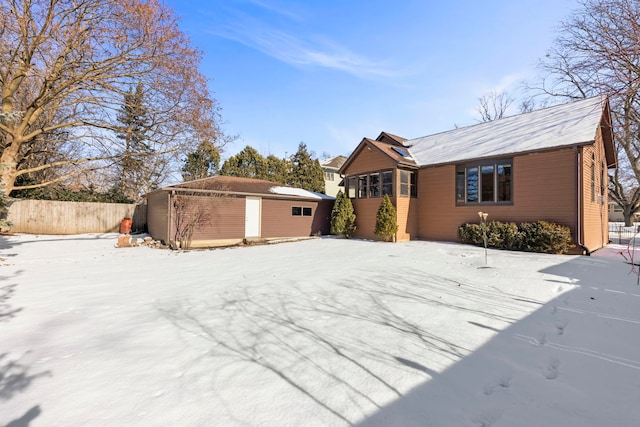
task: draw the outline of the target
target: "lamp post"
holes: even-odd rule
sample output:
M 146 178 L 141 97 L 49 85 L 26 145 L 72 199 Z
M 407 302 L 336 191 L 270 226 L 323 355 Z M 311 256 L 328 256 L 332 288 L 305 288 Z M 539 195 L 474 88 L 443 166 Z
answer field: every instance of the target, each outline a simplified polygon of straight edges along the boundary
M 487 218 L 489 214 L 481 211 L 479 211 L 478 214 L 480 218 L 482 230 L 483 232 L 483 237 L 485 252 L 485 265 L 488 265 L 487 258 Z

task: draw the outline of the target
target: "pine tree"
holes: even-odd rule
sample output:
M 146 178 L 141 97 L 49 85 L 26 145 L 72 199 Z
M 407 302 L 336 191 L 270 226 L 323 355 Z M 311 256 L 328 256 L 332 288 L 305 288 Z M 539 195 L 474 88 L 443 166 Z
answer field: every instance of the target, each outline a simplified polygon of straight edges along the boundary
M 149 144 L 148 138 L 146 134 L 148 130 L 148 112 L 144 104 L 143 84 L 137 84 L 135 92 L 130 91 L 124 95 L 124 101 L 117 118 L 121 125 L 117 137 L 123 140 L 124 145 L 121 154 L 119 185 L 122 193 L 130 200 L 136 200 L 145 187 L 153 187 L 153 182 L 160 180 L 159 176 L 150 176 L 151 172 L 145 165 L 145 161 L 153 151 Z
M 374 234 L 382 238 L 386 241 L 390 241 L 398 230 L 397 217 L 397 213 L 396 209 L 391 202 L 387 194 L 385 195 L 376 214 L 376 222 Z
M 305 144 L 301 142 L 296 153 L 291 158 L 291 171 L 288 182 L 292 187 L 296 187 L 319 193 L 324 193 L 325 189 L 324 174 L 321 165 L 317 159 L 313 159 Z
M 287 185 L 289 176 L 289 162 L 285 159 L 280 159 L 274 155 L 270 155 L 266 157 L 267 173 L 267 179 L 271 181 Z
M 204 140 L 197 148 L 194 152 L 187 154 L 187 157 L 183 160 L 182 175 L 184 181 L 190 181 L 209 177 L 214 175 L 218 172 L 220 159 L 220 155 L 218 150 L 213 143 Z
M 355 222 L 356 218 L 351 201 L 342 191 L 339 191 L 337 195 L 331 215 L 330 225 L 331 227 L 331 234 L 342 235 L 346 238 L 350 237 L 356 229 Z
M 265 158 L 256 150 L 250 146 L 246 146 L 242 151 L 226 160 L 222 166 L 220 171 L 220 175 L 232 176 L 259 179 L 269 179 L 267 172 L 267 163 Z

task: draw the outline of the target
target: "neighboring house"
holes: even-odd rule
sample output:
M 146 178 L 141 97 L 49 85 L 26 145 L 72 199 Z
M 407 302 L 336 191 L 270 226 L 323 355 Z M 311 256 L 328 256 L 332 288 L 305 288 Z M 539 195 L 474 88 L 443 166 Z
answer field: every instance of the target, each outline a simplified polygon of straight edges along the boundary
M 608 212 L 610 222 L 624 222 L 623 208 L 616 202 L 612 201 L 609 201 L 609 214 Z M 635 223 L 640 215 L 640 212 L 636 212 L 633 216 L 633 220 Z
M 280 184 L 268 181 L 225 176 L 218 176 L 165 187 L 147 194 L 147 224 L 149 233 L 155 238 L 167 242 L 176 241 L 176 234 L 195 221 L 191 247 L 209 247 L 236 244 L 246 239 L 273 239 L 303 237 L 319 234 L 328 234 L 330 230 L 330 216 L 334 201 L 333 197 L 296 188 L 285 187 Z
M 321 166 L 324 174 L 325 188 L 325 194 L 335 197 L 341 189 L 344 193 L 344 186 L 342 178 L 338 171 L 347 159 L 346 156 L 338 156 L 326 159 L 321 162 Z
M 388 194 L 397 209 L 399 229 L 396 236 L 397 240 L 419 239 L 449 241 L 458 241 L 457 230 L 460 224 L 479 221 L 478 211 L 489 213 L 488 220 L 519 222 L 545 220 L 568 226 L 577 245 L 590 252 L 608 244 L 608 223 L 607 169 L 616 167 L 608 100 L 597 97 L 410 140 L 405 140 L 384 132 L 375 140 L 364 138 L 339 171 L 345 176 L 346 192 L 352 201 L 356 215 L 356 237 L 374 238 L 375 217 L 383 195 Z

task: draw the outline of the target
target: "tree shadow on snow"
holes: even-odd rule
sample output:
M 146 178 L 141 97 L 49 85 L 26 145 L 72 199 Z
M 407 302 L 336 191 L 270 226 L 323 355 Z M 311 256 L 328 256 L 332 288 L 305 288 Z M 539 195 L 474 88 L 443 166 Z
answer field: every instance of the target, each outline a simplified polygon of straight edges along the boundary
M 28 410 L 24 415 L 19 418 L 13 420 L 8 423 L 5 427 L 28 427 L 32 421 L 36 418 L 41 414 L 41 410 L 39 405 L 36 405 Z
M 19 359 L 13 359 L 7 352 L 0 355 L 0 400 L 9 400 L 15 395 L 23 391 L 29 387 L 33 381 L 41 377 L 50 376 L 52 374 L 48 371 L 36 373 L 31 373 L 31 367 L 27 365 Z
M 318 405 L 321 423 L 352 425 L 376 412 L 385 415 L 389 401 L 405 401 L 407 391 L 399 387 L 398 378 L 406 378 L 416 385 L 425 380 L 429 385 L 446 368 L 470 357 L 472 349 L 466 348 L 463 339 L 452 338 L 447 328 L 469 328 L 467 320 L 456 321 L 457 317 L 471 316 L 481 321 L 471 326 L 478 327 L 477 335 L 489 337 L 516 321 L 543 303 L 468 281 L 454 280 L 418 271 L 413 274 L 404 274 L 401 281 L 392 272 L 382 272 L 360 279 L 356 276 L 338 281 L 329 288 L 308 286 L 292 283 L 275 285 L 267 283 L 256 289 L 237 288 L 208 301 L 184 301 L 158 307 L 162 315 L 190 337 L 196 336 L 210 343 L 209 357 L 217 359 L 216 365 L 219 369 L 223 360 L 229 364 L 248 363 L 272 373 Z M 444 320 L 430 318 L 430 309 L 446 309 L 451 315 Z M 419 407 L 425 402 L 411 402 Z

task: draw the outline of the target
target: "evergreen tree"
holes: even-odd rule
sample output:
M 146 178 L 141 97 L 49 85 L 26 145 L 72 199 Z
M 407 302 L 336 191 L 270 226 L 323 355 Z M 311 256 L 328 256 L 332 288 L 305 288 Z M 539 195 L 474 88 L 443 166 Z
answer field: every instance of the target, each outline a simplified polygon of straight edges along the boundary
M 135 92 L 130 91 L 124 95 L 124 101 L 117 119 L 121 125 L 117 137 L 124 141 L 121 153 L 119 184 L 122 193 L 129 199 L 133 200 L 137 199 L 141 192 L 154 186 L 153 182 L 160 181 L 160 176 L 153 176 L 153 172 L 145 166 L 146 160 L 154 151 L 150 146 L 146 133 L 149 129 L 148 111 L 144 105 L 144 99 L 143 84 L 137 84 Z
M 398 230 L 397 217 L 397 213 L 396 209 L 391 202 L 387 194 L 385 195 L 376 214 L 376 222 L 374 234 L 383 238 L 386 242 L 392 239 Z
M 325 192 L 324 174 L 321 165 L 317 159 L 313 159 L 305 144 L 301 142 L 296 153 L 291 157 L 291 171 L 288 182 L 291 186 L 305 189 L 311 191 L 321 193 Z
M 337 195 L 331 215 L 330 226 L 330 230 L 331 234 L 342 235 L 346 238 L 350 237 L 356 229 L 355 222 L 356 217 L 354 213 L 353 207 L 350 199 L 340 190 Z
M 274 155 L 270 155 L 266 157 L 267 170 L 267 174 L 268 180 L 286 185 L 288 181 L 289 173 L 289 162 L 285 159 L 280 159 Z
M 210 142 L 206 141 L 199 144 L 195 152 L 187 154 L 187 157 L 183 160 L 182 175 L 184 181 L 191 181 L 209 177 L 215 175 L 218 171 L 220 160 L 220 155 L 218 149 Z
M 220 171 L 220 175 L 232 176 L 259 179 L 269 179 L 267 172 L 267 160 L 253 148 L 247 145 L 242 151 L 226 160 L 222 166 Z

